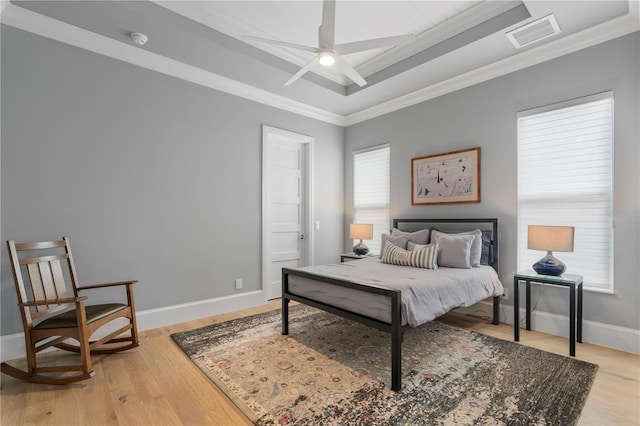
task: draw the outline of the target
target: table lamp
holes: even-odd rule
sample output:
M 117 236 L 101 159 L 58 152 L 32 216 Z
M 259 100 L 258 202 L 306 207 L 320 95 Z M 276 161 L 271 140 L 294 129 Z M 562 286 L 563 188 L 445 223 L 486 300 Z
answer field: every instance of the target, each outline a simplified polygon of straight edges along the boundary
M 566 270 L 565 264 L 553 256 L 553 251 L 568 252 L 572 252 L 574 247 L 574 227 L 564 226 L 552 226 L 528 225 L 528 248 L 534 250 L 540 250 L 547 251 L 546 256 L 541 259 L 532 266 L 535 272 L 542 275 L 559 276 Z
M 360 239 L 359 243 L 353 247 L 353 253 L 357 255 L 365 255 L 369 252 L 369 248 L 364 244 L 362 240 L 371 240 L 373 237 L 373 224 L 350 224 L 350 239 Z

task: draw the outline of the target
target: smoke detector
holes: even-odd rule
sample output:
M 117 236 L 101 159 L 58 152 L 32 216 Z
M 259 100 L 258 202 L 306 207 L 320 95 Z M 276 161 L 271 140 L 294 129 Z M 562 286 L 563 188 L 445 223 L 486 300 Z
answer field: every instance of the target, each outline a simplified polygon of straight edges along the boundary
M 561 31 L 554 15 L 550 14 L 511 31 L 507 32 L 506 35 L 516 48 L 520 48 L 539 41 L 557 34 Z
M 148 39 L 148 37 L 144 34 L 136 32 L 134 32 L 130 34 L 131 39 L 137 44 L 141 46 L 142 46 L 147 43 Z

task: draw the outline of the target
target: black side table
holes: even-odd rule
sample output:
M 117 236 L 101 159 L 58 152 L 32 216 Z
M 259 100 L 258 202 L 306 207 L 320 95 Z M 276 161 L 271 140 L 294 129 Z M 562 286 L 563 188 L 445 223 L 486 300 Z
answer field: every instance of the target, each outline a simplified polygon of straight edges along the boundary
M 344 253 L 340 255 L 341 257 L 341 262 L 345 262 L 362 259 L 370 257 L 376 257 L 373 254 L 359 255 L 352 253 Z
M 519 342 L 519 283 L 524 280 L 526 287 L 526 330 L 531 330 L 531 283 L 539 283 L 552 285 L 569 287 L 570 292 L 569 297 L 570 334 L 569 339 L 570 351 L 570 356 L 575 356 L 576 339 L 580 344 L 582 341 L 582 318 L 583 296 L 582 289 L 583 279 L 582 275 L 565 274 L 561 276 L 556 276 L 540 275 L 532 270 L 525 270 L 519 272 L 514 275 L 514 288 L 513 292 L 514 302 L 514 340 Z M 577 291 L 577 320 L 576 317 L 576 289 Z M 577 340 L 576 337 L 576 327 L 577 329 Z

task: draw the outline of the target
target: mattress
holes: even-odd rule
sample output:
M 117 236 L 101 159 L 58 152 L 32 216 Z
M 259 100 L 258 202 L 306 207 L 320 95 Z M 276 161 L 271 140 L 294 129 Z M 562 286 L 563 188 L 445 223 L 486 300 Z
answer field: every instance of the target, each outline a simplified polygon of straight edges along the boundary
M 311 279 L 290 274 L 288 280 L 290 293 L 301 296 L 391 324 L 391 300 L 387 297 L 320 281 L 325 277 L 402 291 L 401 304 L 402 324 L 415 327 L 430 321 L 457 307 L 466 307 L 493 296 L 503 295 L 503 287 L 495 270 L 489 266 L 482 266 L 469 269 L 446 268 L 442 267 L 435 270 L 385 264 L 373 257 L 350 262 L 304 267 L 298 269 L 319 276 L 319 280 Z

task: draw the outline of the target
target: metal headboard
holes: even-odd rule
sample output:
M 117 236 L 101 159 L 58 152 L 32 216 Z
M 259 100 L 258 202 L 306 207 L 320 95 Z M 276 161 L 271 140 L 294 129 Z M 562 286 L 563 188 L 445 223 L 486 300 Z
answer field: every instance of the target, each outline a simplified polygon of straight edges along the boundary
M 441 219 L 393 219 L 393 227 L 406 232 L 411 232 L 423 229 L 428 229 L 435 228 L 444 232 L 458 232 L 471 231 L 477 229 L 484 231 L 490 231 L 490 236 L 489 265 L 493 267 L 498 273 L 498 218 L 481 218 L 459 219 L 439 218 Z

